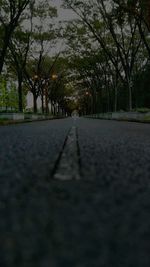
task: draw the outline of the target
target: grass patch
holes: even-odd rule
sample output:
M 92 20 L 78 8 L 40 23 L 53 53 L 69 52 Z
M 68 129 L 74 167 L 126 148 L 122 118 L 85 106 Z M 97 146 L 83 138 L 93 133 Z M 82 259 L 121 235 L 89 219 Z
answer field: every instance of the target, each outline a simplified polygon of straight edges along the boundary
M 150 112 L 150 109 L 148 108 L 138 108 L 133 111 L 136 111 L 141 113 L 145 113 Z
M 0 118 L 0 122 L 6 121 L 10 120 L 7 118 Z
M 0 125 L 7 125 L 11 122 L 10 121 L 8 118 L 0 118 Z
M 144 117 L 143 120 L 146 121 L 150 121 L 150 114 L 148 117 L 148 115 Z

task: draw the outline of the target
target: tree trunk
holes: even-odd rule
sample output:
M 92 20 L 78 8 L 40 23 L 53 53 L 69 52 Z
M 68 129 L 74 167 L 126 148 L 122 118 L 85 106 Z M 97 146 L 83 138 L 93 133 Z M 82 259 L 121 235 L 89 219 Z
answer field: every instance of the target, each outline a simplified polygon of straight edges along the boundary
M 56 115 L 56 104 L 54 102 L 53 106 L 54 116 Z
M 109 90 L 109 86 L 108 84 L 106 88 L 107 92 L 107 112 L 111 111 L 110 110 L 110 95 Z
M 128 91 L 128 103 L 129 111 L 133 110 L 132 109 L 132 89 L 130 80 L 127 81 Z
M 91 97 L 90 102 L 90 114 L 93 114 L 93 95 L 91 93 L 90 99 Z
M 2 72 L 4 63 L 7 50 L 9 43 L 9 37 L 7 36 L 6 35 L 3 42 L 4 44 L 1 51 L 0 58 L 0 75 Z
M 34 113 L 37 113 L 37 98 L 35 94 L 33 94 L 33 107 Z
M 50 102 L 50 111 L 51 115 L 53 115 L 52 102 L 51 100 Z
M 22 83 L 23 79 L 22 78 L 22 74 L 21 76 L 18 72 L 18 106 L 19 112 L 23 112 L 23 104 L 22 101 L 23 103 L 22 96 Z
M 57 115 L 60 115 L 60 107 L 58 103 Z
M 96 103 L 95 103 L 95 91 L 93 90 L 92 94 L 91 94 L 92 101 L 90 101 L 90 99 L 89 99 L 89 103 L 91 103 L 92 108 L 91 109 L 92 110 L 92 114 L 95 114 L 95 106 L 96 106 Z M 89 115 L 87 114 L 87 115 Z M 89 97 L 88 97 L 89 98 Z
M 41 98 L 42 110 L 42 114 L 44 114 L 44 98 L 43 89 L 41 93 Z
M 114 91 L 115 89 L 114 99 L 114 112 L 118 111 L 117 110 L 118 98 L 118 93 L 117 86 L 116 85 Z
M 6 51 L 7 50 L 1 52 L 3 53 L 0 55 L 0 75 L 2 73 L 4 62 Z
M 14 30 L 17 25 L 15 23 L 13 24 L 12 23 L 8 24 L 5 28 L 5 30 L 3 42 L 0 56 L 0 74 L 2 73 L 3 67 L 4 64 L 7 51 L 11 37 Z
M 45 92 L 45 101 L 46 111 L 47 115 L 49 112 L 49 107 L 48 103 L 49 105 L 48 93 L 48 89 L 46 87 Z
M 98 113 L 102 113 L 102 89 L 100 88 L 99 92 L 98 90 L 97 99 L 97 111 Z

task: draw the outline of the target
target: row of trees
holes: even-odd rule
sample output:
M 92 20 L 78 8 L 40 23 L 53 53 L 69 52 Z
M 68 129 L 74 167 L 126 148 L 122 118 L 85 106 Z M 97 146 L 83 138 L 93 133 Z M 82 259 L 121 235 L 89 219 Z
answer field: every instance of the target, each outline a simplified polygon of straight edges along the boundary
M 56 113 L 56 106 L 57 108 L 57 113 L 60 108 L 64 113 L 67 108 L 67 100 L 66 95 L 69 96 L 72 92 L 67 90 L 66 84 L 68 83 L 67 76 L 65 71 L 67 67 L 67 60 L 63 59 L 58 50 L 55 56 L 51 56 L 51 50 L 55 45 L 59 37 L 59 30 L 56 26 L 55 19 L 57 16 L 57 9 L 52 5 L 52 1 L 46 0 L 42 1 L 28 0 L 7 0 L 5 1 L 1 0 L 0 3 L 0 75 L 1 79 L 0 88 L 1 106 L 9 106 L 13 108 L 15 106 L 10 104 L 10 101 L 6 101 L 13 94 L 15 85 L 17 88 L 17 97 L 13 97 L 18 104 L 18 109 L 21 113 L 25 107 L 24 97 L 29 90 L 32 93 L 33 99 L 34 112 L 37 112 L 37 100 L 40 96 L 42 105 L 42 112 L 49 113 L 49 103 L 51 103 L 51 112 Z M 5 98 L 5 91 L 9 97 Z M 4 84 L 6 85 L 4 93 Z
M 79 104 L 81 109 L 86 113 L 93 112 L 115 111 L 119 109 L 130 110 L 139 107 L 150 107 L 150 91 L 148 85 L 150 81 L 149 74 L 150 64 L 149 66 L 150 56 L 150 4 L 148 0 L 89 0 L 85 1 L 71 0 L 64 0 L 64 6 L 73 10 L 76 15 L 76 19 L 72 22 L 67 23 L 65 38 L 67 39 L 68 51 L 68 56 L 70 63 L 71 72 L 74 74 L 74 78 L 77 82 L 76 87 L 79 91 Z
M 11 87 L 10 84 L 17 85 L 17 90 L 18 94 L 17 98 L 19 111 L 22 111 L 24 107 L 24 96 L 29 90 L 33 96 L 34 112 L 37 112 L 37 100 L 40 96 L 42 105 L 42 112 L 49 112 L 49 103 L 51 103 L 51 112 L 56 113 L 59 109 L 70 110 L 77 107 L 84 113 L 91 113 L 121 110 L 119 109 L 130 110 L 139 107 L 149 107 L 150 99 L 150 91 L 148 85 L 150 81 L 149 75 L 150 47 L 150 5 L 148 0 L 88 0 L 84 1 L 72 0 L 63 0 L 64 7 L 72 9 L 76 15 L 74 20 L 67 22 L 62 35 L 62 28 L 56 27 L 55 19 L 57 16 L 57 11 L 50 0 L 39 1 L 31 0 L 0 0 L 0 75 L 2 80 L 6 78 L 8 86 L 6 91 L 8 95 Z M 55 55 L 50 57 L 51 50 L 61 38 L 66 40 L 66 50 L 64 54 L 57 51 Z M 78 98 L 78 106 L 73 102 L 74 98 Z M 0 94 L 2 99 L 3 87 L 2 85 Z M 73 99 L 70 94 L 75 95 Z M 73 88 L 77 91 L 75 94 Z

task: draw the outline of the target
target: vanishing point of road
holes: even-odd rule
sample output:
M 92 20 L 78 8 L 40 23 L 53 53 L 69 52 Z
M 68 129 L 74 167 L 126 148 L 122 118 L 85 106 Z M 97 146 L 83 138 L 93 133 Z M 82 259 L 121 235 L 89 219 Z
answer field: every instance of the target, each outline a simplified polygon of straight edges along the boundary
M 5 267 L 150 267 L 150 125 L 146 124 L 77 118 L 68 118 L 66 119 L 12 125 L 0 127 L 0 266 Z

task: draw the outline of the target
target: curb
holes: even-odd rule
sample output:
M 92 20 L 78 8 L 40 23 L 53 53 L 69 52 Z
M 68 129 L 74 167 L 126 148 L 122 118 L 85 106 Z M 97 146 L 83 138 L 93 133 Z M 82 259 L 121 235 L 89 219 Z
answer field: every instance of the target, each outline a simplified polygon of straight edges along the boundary
M 19 124 L 29 123 L 36 122 L 45 121 L 59 119 L 63 119 L 68 117 L 51 117 L 53 118 L 41 119 L 34 119 L 36 120 L 31 119 L 19 120 L 8 120 L 0 121 L 0 126 L 14 125 Z
M 83 117 L 85 118 L 92 119 L 107 120 L 117 121 L 120 122 L 118 121 L 127 122 L 132 122 L 141 123 L 150 124 L 150 120 L 143 120 L 129 119 L 117 119 L 105 118 L 91 117 Z

